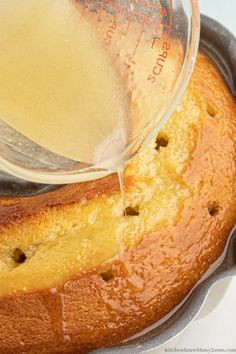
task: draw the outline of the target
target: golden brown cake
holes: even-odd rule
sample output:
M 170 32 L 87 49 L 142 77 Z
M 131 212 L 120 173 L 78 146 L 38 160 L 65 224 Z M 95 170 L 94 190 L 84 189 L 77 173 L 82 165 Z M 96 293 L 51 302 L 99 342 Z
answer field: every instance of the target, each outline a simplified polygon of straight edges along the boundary
M 19 353 L 83 353 L 93 349 L 116 344 L 159 320 L 178 305 L 222 253 L 230 231 L 236 220 L 236 108 L 234 100 L 224 82 L 212 63 L 201 53 L 189 86 L 181 102 L 169 121 L 155 140 L 137 156 L 128 166 L 125 174 L 127 217 L 123 216 L 123 210 L 118 181 L 115 175 L 96 181 L 67 186 L 43 195 L 24 198 L 0 198 L 0 354 Z

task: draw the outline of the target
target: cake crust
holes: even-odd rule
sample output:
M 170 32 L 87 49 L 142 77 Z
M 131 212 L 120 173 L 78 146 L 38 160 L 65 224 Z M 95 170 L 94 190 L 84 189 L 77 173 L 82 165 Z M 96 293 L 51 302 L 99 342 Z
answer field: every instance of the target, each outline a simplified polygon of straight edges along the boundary
M 195 70 L 188 89 L 184 98 L 193 101 L 200 108 L 201 124 L 191 127 L 196 137 L 196 142 L 191 153 L 191 158 L 182 174 L 182 182 L 192 186 L 192 193 L 184 201 L 179 218 L 170 225 L 164 225 L 157 230 L 143 236 L 136 244 L 129 247 L 116 258 L 93 268 L 72 276 L 64 282 L 52 288 L 26 289 L 5 294 L 0 297 L 0 354 L 23 353 L 62 353 L 85 353 L 93 349 L 111 346 L 139 332 L 162 318 L 181 302 L 209 268 L 221 255 L 225 247 L 229 233 L 236 220 L 236 109 L 234 100 L 224 82 L 211 62 L 204 55 L 199 54 Z M 20 227 L 27 219 L 44 218 L 44 211 L 80 202 L 81 198 L 91 199 L 114 193 L 119 187 L 117 179 L 114 175 L 99 181 L 67 186 L 44 195 L 25 198 L 0 198 L 0 228 L 2 233 L 14 227 Z M 126 178 L 127 188 L 136 182 L 131 175 Z

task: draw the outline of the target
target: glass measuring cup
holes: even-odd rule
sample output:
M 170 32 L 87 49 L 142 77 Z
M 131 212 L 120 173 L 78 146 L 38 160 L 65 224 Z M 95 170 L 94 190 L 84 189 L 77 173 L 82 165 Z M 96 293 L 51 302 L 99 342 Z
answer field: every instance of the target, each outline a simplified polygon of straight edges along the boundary
M 124 141 L 115 152 L 107 147 L 105 158 L 95 161 L 76 161 L 56 154 L 40 146 L 15 130 L 3 120 L 0 121 L 0 166 L 2 170 L 18 177 L 41 183 L 69 183 L 98 178 L 105 176 L 116 166 L 122 165 L 127 161 L 160 130 L 174 109 L 186 86 L 192 70 L 198 48 L 199 34 L 199 16 L 197 0 L 136 0 L 132 1 L 122 0 L 59 0 L 74 7 L 78 14 L 78 19 L 84 19 L 95 33 L 111 60 L 114 69 L 118 74 L 124 86 L 129 109 L 129 124 L 130 128 Z M 116 139 L 120 143 L 122 137 L 118 135 Z

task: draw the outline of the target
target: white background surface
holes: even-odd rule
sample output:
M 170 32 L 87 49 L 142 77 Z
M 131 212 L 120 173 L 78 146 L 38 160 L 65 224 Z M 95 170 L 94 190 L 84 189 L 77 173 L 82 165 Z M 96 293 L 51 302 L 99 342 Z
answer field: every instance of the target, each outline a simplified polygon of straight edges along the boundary
M 209 349 L 211 348 L 218 349 L 234 348 L 236 351 L 236 278 L 234 278 L 228 288 L 224 297 L 216 308 L 206 317 L 191 324 L 184 334 L 176 341 L 167 345 L 166 348 L 204 348 Z M 227 27 L 236 37 L 236 0 L 200 0 L 200 6 L 201 12 L 217 20 Z M 213 290 L 211 295 L 208 299 L 208 304 L 212 302 L 217 292 Z
M 227 27 L 230 31 L 236 35 L 236 0 L 199 0 L 201 13 L 203 13 L 215 19 L 220 22 Z

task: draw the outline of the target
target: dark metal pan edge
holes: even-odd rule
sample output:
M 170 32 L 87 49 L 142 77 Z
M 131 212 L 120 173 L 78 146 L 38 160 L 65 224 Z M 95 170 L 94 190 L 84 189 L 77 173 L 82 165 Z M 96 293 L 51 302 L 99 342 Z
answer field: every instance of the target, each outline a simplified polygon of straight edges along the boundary
M 225 79 L 233 95 L 236 96 L 236 40 L 232 33 L 227 29 L 216 21 L 204 15 L 201 15 L 201 33 L 200 50 L 204 51 L 212 60 Z

